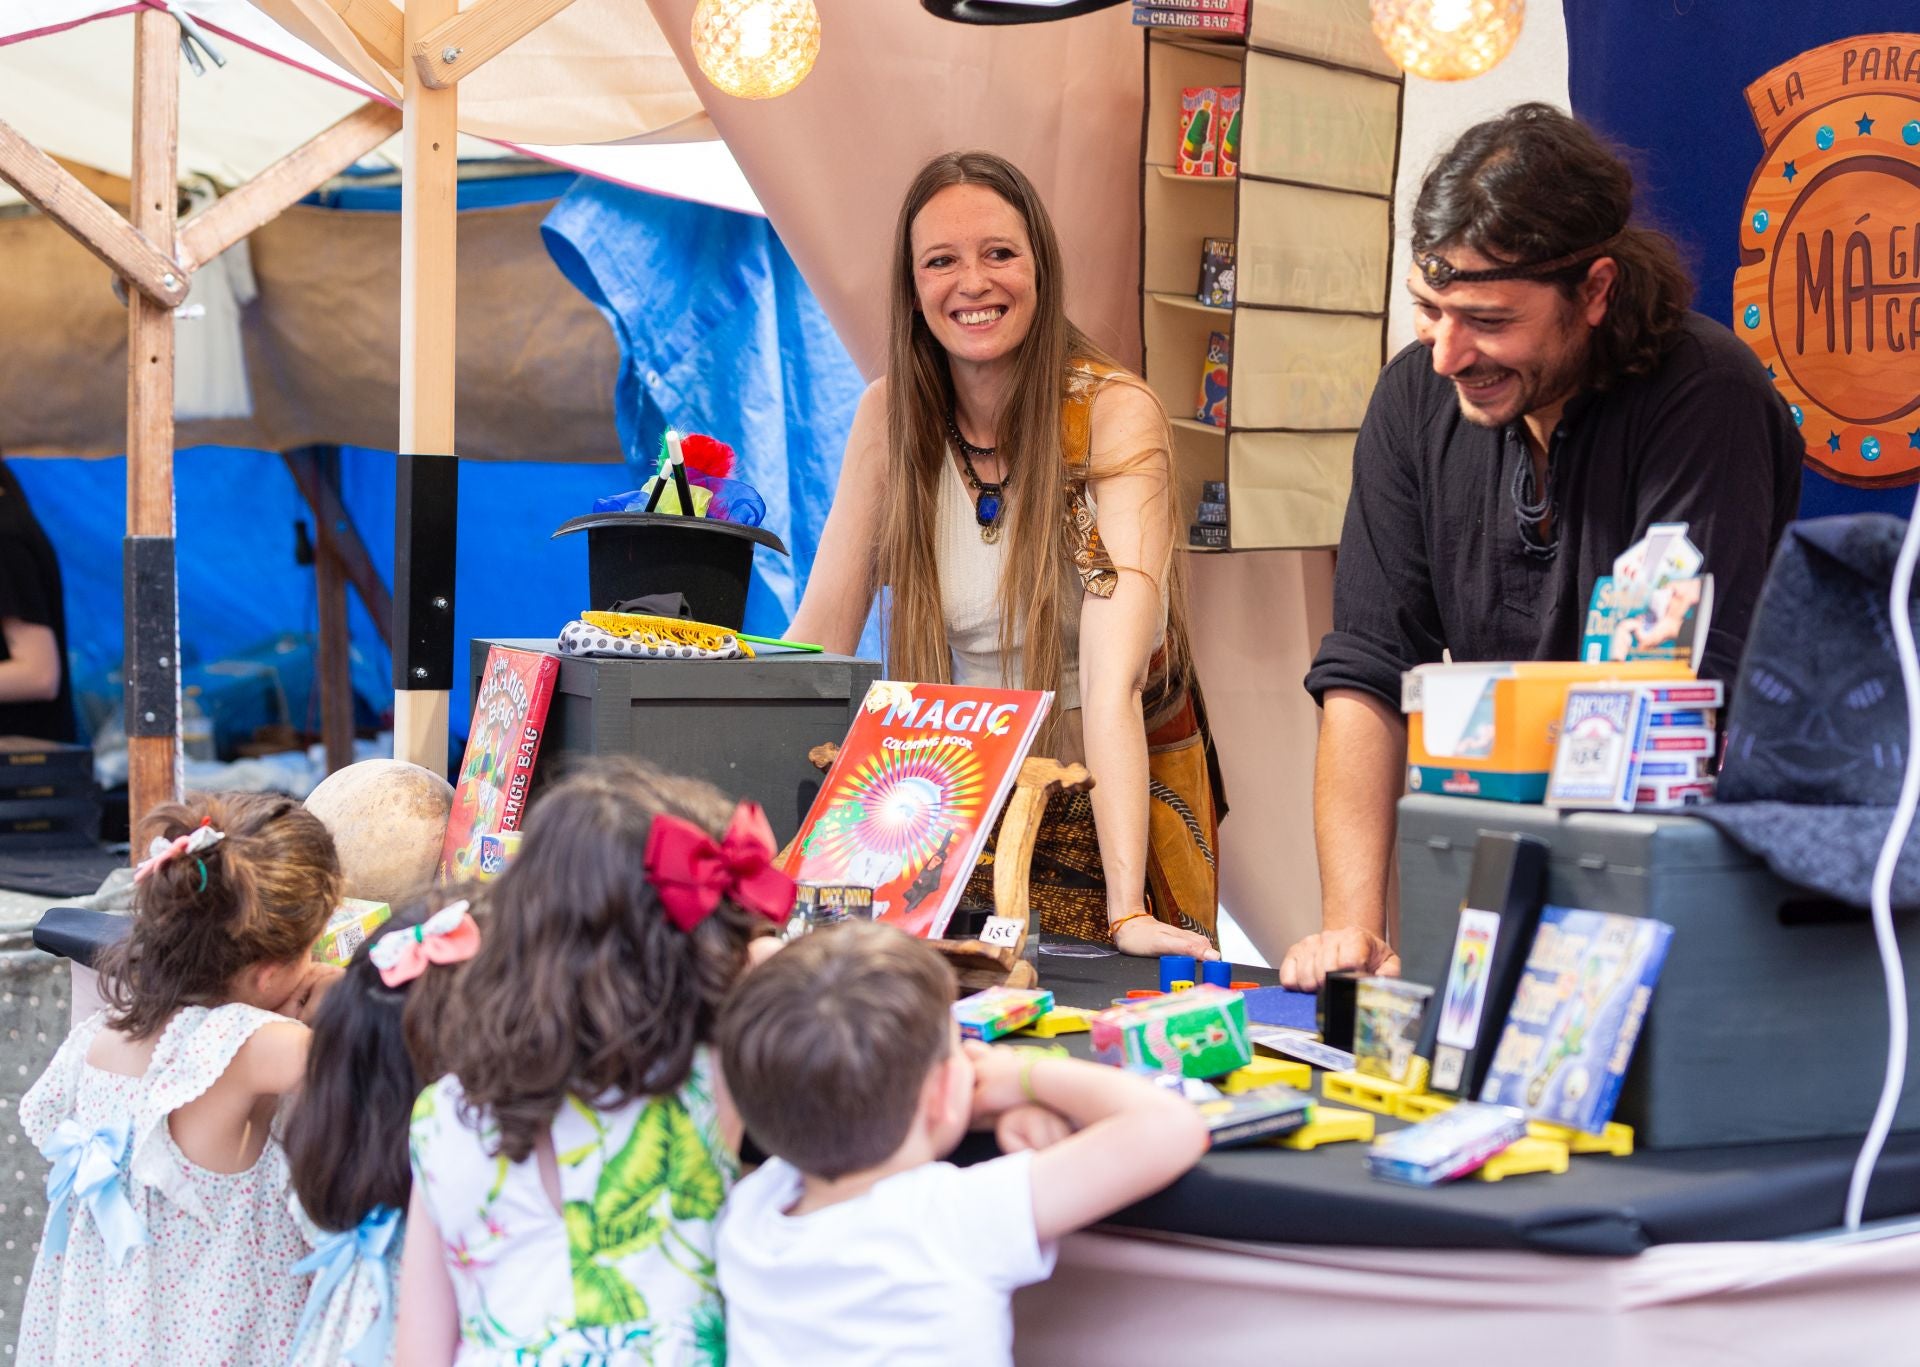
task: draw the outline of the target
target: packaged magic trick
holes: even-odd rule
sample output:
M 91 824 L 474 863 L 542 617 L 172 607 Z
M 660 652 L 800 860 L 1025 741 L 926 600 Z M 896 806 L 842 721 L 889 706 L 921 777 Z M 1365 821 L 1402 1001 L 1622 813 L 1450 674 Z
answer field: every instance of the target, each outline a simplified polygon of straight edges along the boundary
M 1374 1139 L 1368 1155 L 1368 1169 L 1373 1176 L 1410 1185 L 1432 1186 L 1467 1174 L 1526 1134 L 1526 1118 L 1518 1108 L 1464 1101 L 1430 1119 Z
M 1110 1008 L 1094 1016 L 1090 1041 L 1098 1061 L 1149 1074 L 1175 1073 L 1194 1078 L 1212 1078 L 1246 1065 L 1252 1057 L 1242 993 L 1206 984 L 1173 994 Z
M 1411 791 L 1537 803 L 1545 797 L 1568 690 L 1577 683 L 1693 681 L 1691 666 L 1675 661 L 1601 662 L 1597 663 L 1531 661 L 1425 664 L 1403 674 L 1402 709 L 1408 716 L 1408 784 Z
M 956 1001 L 951 1009 L 963 1038 L 991 1041 L 1024 1028 L 1051 1011 L 1054 1005 L 1054 993 L 1044 989 L 1023 989 L 996 985 Z
M 330 917 L 312 949 L 311 958 L 338 967 L 345 967 L 354 953 L 378 927 L 390 918 L 391 912 L 388 903 L 345 897 Z

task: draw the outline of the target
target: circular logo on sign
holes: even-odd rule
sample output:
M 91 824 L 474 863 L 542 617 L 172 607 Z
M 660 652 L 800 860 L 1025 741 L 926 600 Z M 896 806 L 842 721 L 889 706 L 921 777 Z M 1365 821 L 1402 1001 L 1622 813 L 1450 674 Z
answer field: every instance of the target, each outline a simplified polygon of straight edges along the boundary
M 1920 479 L 1920 81 L 1920 35 L 1880 35 L 1828 45 L 1795 59 L 1748 88 L 1748 99 L 1769 148 L 1750 185 L 1740 224 L 1740 264 L 1734 280 L 1733 330 L 1757 352 L 1801 428 L 1810 464 L 1836 481 L 1861 486 L 1904 484 Z

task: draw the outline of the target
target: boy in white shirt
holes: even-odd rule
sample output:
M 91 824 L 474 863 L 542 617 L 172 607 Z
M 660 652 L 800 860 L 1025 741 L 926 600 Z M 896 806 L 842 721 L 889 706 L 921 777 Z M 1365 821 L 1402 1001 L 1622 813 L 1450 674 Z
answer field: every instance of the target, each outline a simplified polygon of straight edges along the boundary
M 1208 1148 L 1208 1131 L 1196 1110 L 1179 1096 L 1120 1070 L 1029 1050 L 961 1044 L 950 1011 L 956 984 L 947 962 L 923 942 L 883 925 L 856 923 L 813 933 L 744 976 L 723 1010 L 718 1035 L 725 1084 L 753 1139 L 774 1157 L 732 1190 L 715 1248 L 732 1367 L 984 1367 L 1012 1362 L 1011 1292 L 1051 1274 L 1056 1240 L 1156 1191 L 1189 1169 Z M 964 1169 L 942 1161 L 973 1123 L 994 1123 L 1006 1156 Z

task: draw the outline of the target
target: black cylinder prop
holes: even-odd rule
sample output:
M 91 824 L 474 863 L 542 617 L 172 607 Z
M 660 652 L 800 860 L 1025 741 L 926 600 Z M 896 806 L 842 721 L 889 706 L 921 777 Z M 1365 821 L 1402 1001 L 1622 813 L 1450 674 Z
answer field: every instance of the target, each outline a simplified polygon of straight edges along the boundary
M 584 530 L 588 536 L 589 608 L 604 611 L 623 601 L 663 593 L 683 593 L 695 620 L 736 631 L 743 627 L 754 545 L 763 545 L 785 556 L 789 552 L 779 537 L 767 529 L 712 519 L 636 512 L 606 512 L 571 518 L 553 533 L 554 538 Z

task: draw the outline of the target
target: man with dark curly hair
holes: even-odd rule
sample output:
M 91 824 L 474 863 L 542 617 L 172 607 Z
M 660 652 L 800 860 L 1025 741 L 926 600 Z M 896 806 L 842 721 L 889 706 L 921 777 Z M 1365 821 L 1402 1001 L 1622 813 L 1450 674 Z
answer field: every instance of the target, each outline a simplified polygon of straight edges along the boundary
M 1314 793 L 1323 929 L 1292 947 L 1282 963 L 1282 982 L 1309 989 L 1335 968 L 1398 972 L 1386 921 L 1397 800 L 1403 790 L 1407 733 L 1399 707 L 1402 671 L 1434 660 L 1575 660 L 1593 583 L 1655 522 L 1686 522 L 1716 582 L 1715 611 L 1701 673 L 1725 679 L 1734 668 L 1774 544 L 1797 509 L 1804 442 L 1759 360 L 1724 327 L 1689 309 L 1693 286 L 1668 237 L 1633 221 L 1633 176 L 1621 157 L 1577 120 L 1544 104 L 1524 104 L 1468 130 L 1429 170 L 1413 212 L 1411 290 L 1417 339 L 1384 368 L 1355 446 L 1352 489 L 1337 560 L 1333 623 L 1305 683 L 1323 709 Z

